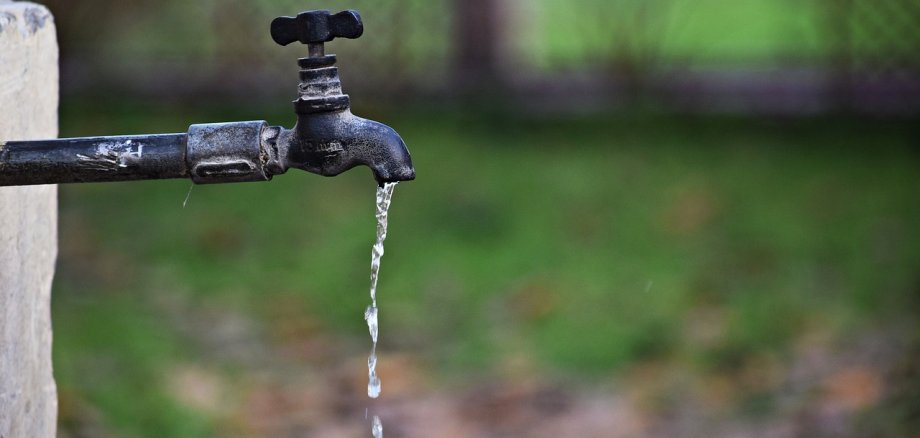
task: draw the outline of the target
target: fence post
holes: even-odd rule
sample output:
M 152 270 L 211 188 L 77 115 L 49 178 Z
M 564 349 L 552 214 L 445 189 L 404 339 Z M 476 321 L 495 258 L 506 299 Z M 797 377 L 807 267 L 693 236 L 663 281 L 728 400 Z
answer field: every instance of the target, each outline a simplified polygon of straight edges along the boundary
M 57 249 L 57 186 L 33 186 L 29 187 L 0 187 L 0 438 L 31 437 L 53 437 L 56 431 L 57 393 L 52 373 L 50 300 L 51 286 Z M 3 154 L 3 141 L 57 137 L 58 78 L 58 49 L 53 18 L 45 7 L 31 3 L 0 0 L 0 154 Z

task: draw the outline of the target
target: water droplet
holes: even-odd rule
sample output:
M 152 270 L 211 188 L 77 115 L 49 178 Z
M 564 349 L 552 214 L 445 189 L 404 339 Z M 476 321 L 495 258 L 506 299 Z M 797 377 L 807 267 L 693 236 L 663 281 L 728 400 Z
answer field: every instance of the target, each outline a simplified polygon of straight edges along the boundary
M 194 183 L 189 189 L 185 198 L 182 204 L 182 208 L 184 209 L 186 207 L 191 195 L 192 191 L 193 187 L 194 189 Z
M 383 430 L 382 423 L 379 416 L 374 415 L 372 423 L 372 428 L 371 430 L 374 438 L 383 438 Z
M 381 382 L 375 371 L 371 371 L 369 374 L 368 393 L 369 398 L 378 398 L 381 392 L 382 388 Z
M 370 304 L 367 308 L 364 315 L 364 319 L 366 320 L 368 326 L 369 332 L 373 342 L 376 343 L 378 338 L 378 325 L 377 308 Z

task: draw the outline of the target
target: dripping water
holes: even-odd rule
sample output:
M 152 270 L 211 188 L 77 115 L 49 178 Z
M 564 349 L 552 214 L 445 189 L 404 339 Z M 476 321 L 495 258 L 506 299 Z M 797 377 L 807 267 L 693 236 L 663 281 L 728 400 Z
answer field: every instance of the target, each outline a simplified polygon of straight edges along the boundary
M 378 313 L 376 293 L 381 258 L 384 253 L 384 242 L 386 238 L 388 221 L 388 211 L 394 190 L 397 183 L 387 183 L 382 187 L 378 187 L 376 195 L 376 240 L 372 249 L 372 255 L 370 281 L 370 291 L 371 303 L 365 311 L 364 317 L 367 323 L 372 341 L 372 346 L 368 361 L 368 374 L 369 378 L 368 389 L 368 397 L 377 398 L 381 391 L 381 383 L 376 371 L 376 364 L 377 360 L 376 349 L 378 338 Z
M 375 415 L 373 418 L 372 427 L 372 434 L 374 438 L 383 438 L 383 430 L 382 423 L 379 417 Z
M 189 189 L 185 198 L 182 204 L 182 208 L 185 209 L 192 193 L 192 189 L 194 188 L 194 184 L 192 184 Z
M 394 190 L 397 183 L 386 183 L 383 187 L 378 187 L 376 195 L 376 240 L 372 249 L 372 255 L 370 281 L 370 290 L 371 304 L 365 309 L 364 318 L 367 323 L 372 342 L 372 345 L 368 359 L 368 386 L 367 393 L 370 398 L 377 398 L 381 392 L 381 383 L 376 371 L 377 358 L 376 351 L 378 336 L 378 310 L 376 296 L 376 292 L 381 258 L 384 253 L 384 243 L 387 234 L 388 212 Z M 374 415 L 372 425 L 372 433 L 375 438 L 382 438 L 383 434 L 382 422 L 378 416 Z

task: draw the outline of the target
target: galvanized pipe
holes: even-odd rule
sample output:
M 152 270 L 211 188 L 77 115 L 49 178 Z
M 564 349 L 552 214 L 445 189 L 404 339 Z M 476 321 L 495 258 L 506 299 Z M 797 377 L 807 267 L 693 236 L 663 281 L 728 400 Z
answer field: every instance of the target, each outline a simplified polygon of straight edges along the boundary
M 250 121 L 191 125 L 187 134 L 164 134 L 0 142 L 0 186 L 188 178 L 197 184 L 267 181 L 291 168 L 296 168 L 326 176 L 333 176 L 359 165 L 366 165 L 371 168 L 379 184 L 414 179 L 415 172 L 405 143 L 393 129 L 385 125 L 355 116 L 347 109 L 347 97 L 341 95 L 319 99 L 323 105 L 310 105 L 314 101 L 301 99 L 294 103 L 300 113 L 297 125 L 291 130 L 269 125 L 264 121 Z M 330 110 L 326 107 L 337 105 L 345 108 Z
M 274 175 L 285 171 L 278 159 L 277 147 L 269 147 L 281 129 L 269 127 L 265 121 L 238 122 L 191 125 L 187 134 L 165 134 L 57 139 L 48 140 L 0 142 L 0 186 L 89 182 L 106 182 L 153 179 L 190 178 L 198 184 L 258 181 L 268 181 Z
M 379 185 L 389 182 L 415 179 L 415 172 L 408 149 L 398 134 L 389 126 L 353 115 L 350 110 L 350 99 L 342 90 L 334 55 L 324 55 L 323 43 L 338 37 L 357 38 L 364 32 L 358 12 L 349 10 L 334 14 L 324 11 L 306 11 L 295 17 L 279 17 L 271 23 L 272 38 L 282 46 L 297 41 L 308 45 L 310 56 L 297 61 L 301 68 L 298 100 L 293 101 L 298 123 L 290 130 L 268 125 L 265 121 L 253 121 L 191 125 L 187 134 L 164 134 L 4 142 L 0 138 L 0 186 L 179 178 L 189 178 L 197 184 L 267 181 L 293 167 L 326 176 L 333 176 L 359 165 L 370 166 Z
M 151 135 L 73 138 L 48 140 L 0 142 L 0 186 L 92 182 L 127 181 L 131 180 L 185 178 L 189 177 L 186 156 L 187 134 L 156 134 Z

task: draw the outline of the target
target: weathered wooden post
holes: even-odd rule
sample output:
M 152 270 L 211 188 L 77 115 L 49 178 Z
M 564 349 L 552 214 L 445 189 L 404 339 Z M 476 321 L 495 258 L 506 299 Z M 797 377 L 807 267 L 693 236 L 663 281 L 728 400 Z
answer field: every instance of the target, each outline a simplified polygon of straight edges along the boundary
M 53 437 L 56 431 L 57 397 L 51 362 L 52 337 L 50 311 L 50 293 L 57 248 L 57 188 L 53 185 L 22 187 L 0 187 L 0 438 L 32 437 Z M 53 18 L 45 7 L 31 3 L 0 0 L 0 156 L 6 141 L 57 137 L 58 75 L 58 49 Z

